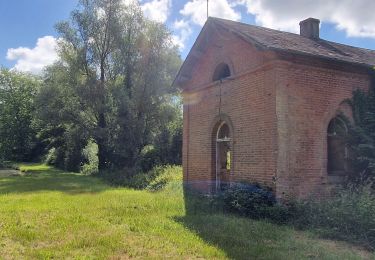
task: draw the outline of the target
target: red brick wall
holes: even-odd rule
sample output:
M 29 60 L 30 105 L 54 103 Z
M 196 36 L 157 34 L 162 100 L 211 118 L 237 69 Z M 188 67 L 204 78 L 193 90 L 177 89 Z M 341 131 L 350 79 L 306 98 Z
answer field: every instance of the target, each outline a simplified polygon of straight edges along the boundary
M 221 91 L 221 113 L 230 119 L 233 127 L 233 143 L 231 180 L 235 182 L 240 181 L 257 182 L 274 188 L 278 197 L 296 196 L 305 197 L 311 194 L 324 194 L 327 186 L 326 156 L 326 136 L 328 124 L 338 111 L 343 100 L 350 97 L 354 88 L 367 88 L 369 84 L 368 76 L 355 72 L 343 72 L 322 67 L 316 64 L 308 65 L 309 60 L 299 63 L 295 63 L 277 60 L 275 53 L 257 50 L 240 39 L 222 32 L 210 39 L 212 44 L 207 48 L 193 71 L 193 78 L 183 90 L 184 106 L 184 122 L 183 155 L 184 180 L 194 184 L 199 188 L 208 190 L 207 181 L 215 181 L 214 152 L 212 136 L 219 115 L 220 93 Z M 222 62 L 228 63 L 234 76 L 230 79 L 215 83 L 211 82 L 215 66 Z
M 232 142 L 232 164 L 231 181 L 244 181 L 259 182 L 268 186 L 273 186 L 273 177 L 276 172 L 276 123 L 274 83 L 273 79 L 275 72 L 268 66 L 262 66 L 276 56 L 269 52 L 262 53 L 241 40 L 223 36 L 224 33 L 210 41 L 215 43 L 205 51 L 204 55 L 194 69 L 193 78 L 184 92 L 184 132 L 183 155 L 184 176 L 186 181 L 202 183 L 215 180 L 213 136 L 214 127 L 218 120 L 220 103 L 220 90 L 221 92 L 221 113 L 229 118 L 233 126 Z M 224 61 L 229 64 L 234 77 L 222 82 L 212 83 L 212 76 L 216 65 Z
M 279 196 L 289 195 L 298 197 L 319 196 L 326 194 L 329 183 L 327 179 L 327 129 L 330 120 L 340 113 L 350 117 L 350 108 L 341 102 L 351 97 L 354 90 L 359 88 L 367 89 L 369 85 L 369 79 L 368 75 L 356 72 L 332 70 L 328 68 L 322 68 L 315 66 L 289 63 L 277 68 L 276 112 L 278 119 L 278 144 L 279 148 L 277 192 Z

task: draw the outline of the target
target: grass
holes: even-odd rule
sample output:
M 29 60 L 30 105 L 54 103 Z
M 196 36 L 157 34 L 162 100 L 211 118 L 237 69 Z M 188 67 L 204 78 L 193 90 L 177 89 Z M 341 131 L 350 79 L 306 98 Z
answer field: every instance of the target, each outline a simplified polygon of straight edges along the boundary
M 312 258 L 323 259 L 375 259 L 373 254 L 345 243 L 319 239 L 308 232 L 297 231 L 288 227 L 224 214 L 209 214 L 204 211 L 186 212 L 181 179 L 167 186 L 158 192 L 109 187 L 98 179 L 78 174 L 67 173 L 43 166 L 33 165 L 21 165 L 20 168 L 29 173 L 22 176 L 0 177 L 0 259 L 64 259 L 68 258 L 81 259 L 122 259 L 135 258 L 162 259 L 166 258 L 179 259 L 195 259 L 200 258 L 213 259 L 308 259 Z

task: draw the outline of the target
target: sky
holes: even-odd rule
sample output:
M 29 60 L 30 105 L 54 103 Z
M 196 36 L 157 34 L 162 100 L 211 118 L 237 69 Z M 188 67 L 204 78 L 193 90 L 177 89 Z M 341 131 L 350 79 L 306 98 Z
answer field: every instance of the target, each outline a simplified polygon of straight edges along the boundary
M 209 15 L 213 16 L 295 33 L 299 33 L 299 21 L 312 17 L 321 19 L 320 37 L 324 39 L 341 43 L 375 50 L 375 0 L 369 0 L 264 0 L 209 0 Z M 55 49 L 58 36 L 54 28 L 55 24 L 60 21 L 69 19 L 71 11 L 76 8 L 79 0 L 0 0 L 0 66 L 16 69 L 22 71 L 40 74 L 44 67 L 53 63 L 58 58 Z M 159 22 L 165 23 L 172 33 L 174 43 L 178 45 L 182 58 L 185 58 L 206 20 L 207 14 L 206 4 L 208 0 L 140 0 L 141 7 L 146 17 Z M 126 2 L 134 0 L 122 0 Z

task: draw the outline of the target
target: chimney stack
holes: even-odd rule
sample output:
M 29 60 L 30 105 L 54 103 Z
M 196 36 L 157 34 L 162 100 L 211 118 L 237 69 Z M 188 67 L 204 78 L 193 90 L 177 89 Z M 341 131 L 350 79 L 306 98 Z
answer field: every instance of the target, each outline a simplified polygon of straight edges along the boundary
M 299 23 L 300 27 L 300 35 L 311 39 L 319 39 L 319 28 L 320 20 L 315 18 L 309 18 L 305 20 L 304 20 Z

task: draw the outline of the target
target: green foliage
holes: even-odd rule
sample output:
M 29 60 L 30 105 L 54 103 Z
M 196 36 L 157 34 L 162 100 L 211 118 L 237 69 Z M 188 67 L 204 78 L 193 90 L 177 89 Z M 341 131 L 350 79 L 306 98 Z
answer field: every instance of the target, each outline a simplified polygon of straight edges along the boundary
M 159 151 L 152 145 L 148 145 L 142 148 L 140 155 L 140 159 L 138 160 L 139 168 L 144 172 L 150 171 L 152 168 L 161 163 Z
M 181 105 L 179 101 L 172 106 L 170 105 L 164 105 L 162 112 L 164 121 L 161 126 L 159 134 L 156 136 L 155 145 L 155 149 L 159 157 L 159 162 L 162 164 L 181 164 L 182 162 L 182 112 Z
M 347 101 L 352 107 L 354 123 L 350 130 L 350 137 L 351 151 L 353 154 L 353 159 L 352 163 L 354 167 L 353 173 L 350 177 L 350 180 L 355 183 L 360 184 L 375 180 L 375 73 L 372 73 L 372 84 L 368 92 L 361 90 L 354 91 L 352 99 Z
M 62 169 L 75 172 L 80 172 L 81 164 L 85 161 L 85 157 L 83 151 L 88 141 L 84 131 L 80 131 L 80 128 L 73 125 L 65 125 L 66 129 L 52 128 L 52 133 L 45 129 L 40 136 L 44 138 L 44 142 L 48 143 L 47 147 L 48 151 L 45 157 L 44 162 L 50 165 L 53 165 Z
M 309 230 L 323 237 L 348 241 L 373 250 L 375 243 L 375 198 L 370 185 L 360 187 L 354 186 L 339 191 L 335 196 L 322 200 L 313 200 L 290 202 L 283 204 L 277 203 L 272 193 L 268 190 L 255 185 L 246 185 L 240 184 L 231 187 L 222 193 L 214 196 L 209 196 L 190 191 L 185 188 L 185 200 L 188 214 L 211 214 L 234 213 L 254 219 L 263 219 L 278 224 L 282 224 L 301 229 Z M 160 190 L 169 185 L 181 182 L 181 167 L 168 166 L 166 167 L 157 167 L 147 173 L 117 174 L 112 175 L 116 180 L 109 180 L 116 185 L 153 191 Z M 119 176 L 124 176 L 120 181 Z
M 316 234 L 325 238 L 336 239 L 350 242 L 374 250 L 375 246 L 375 196 L 371 184 L 363 186 L 353 185 L 341 189 L 333 196 L 320 200 L 312 199 L 301 201 L 289 201 L 282 204 L 276 202 L 274 197 L 270 191 L 255 185 L 245 185 L 241 184 L 232 186 L 225 191 L 217 195 L 211 196 L 197 193 L 189 189 L 185 189 L 185 196 L 190 203 L 187 204 L 187 211 L 191 214 L 196 214 L 203 211 L 207 214 L 232 213 L 254 219 L 261 219 L 269 221 L 273 223 L 287 225 L 302 230 L 309 230 Z
M 113 171 L 101 172 L 98 176 L 102 178 L 112 185 L 116 186 L 120 186 L 132 188 L 137 189 L 147 189 L 151 191 L 157 191 L 162 189 L 168 185 L 172 185 L 177 183 L 181 183 L 182 179 L 181 170 L 182 172 L 181 166 L 173 166 L 167 165 L 165 166 L 158 166 L 147 172 L 137 171 L 133 168 L 126 168 L 120 171 Z
M 0 160 L 31 160 L 43 154 L 47 163 L 69 171 L 92 173 L 103 169 L 141 168 L 145 171 L 151 170 L 155 165 L 181 162 L 182 131 L 181 110 L 177 89 L 171 87 L 173 79 L 181 63 L 177 48 L 172 42 L 172 35 L 165 25 L 148 20 L 143 15 L 140 5 L 136 2 L 128 4 L 121 0 L 80 0 L 78 6 L 71 14 L 70 20 L 55 25 L 59 35 L 58 52 L 60 60 L 46 69 L 40 79 L 32 76 L 3 69 L 0 72 Z M 96 144 L 97 150 L 92 148 L 92 143 Z M 151 146 L 155 150 L 146 150 Z
M 219 199 L 222 199 L 226 208 L 230 211 L 239 213 L 243 215 L 255 218 L 267 218 L 269 212 L 268 208 L 270 208 L 276 204 L 276 200 L 272 192 L 257 185 L 241 184 L 237 184 L 229 187 L 219 196 Z
M 151 191 L 158 191 L 163 189 L 167 187 L 167 186 L 171 186 L 173 187 L 177 185 L 180 185 L 182 181 L 182 166 L 167 165 L 166 166 L 162 166 L 156 167 L 151 171 L 150 175 L 153 176 L 150 180 L 147 186 L 147 189 Z
M 86 163 L 82 166 L 81 173 L 88 175 L 97 174 L 98 172 L 98 157 L 97 155 L 98 151 L 98 147 L 96 143 L 92 140 L 91 139 L 83 150 L 83 155 L 86 160 Z
M 49 149 L 46 155 L 45 156 L 44 163 L 48 165 L 54 165 L 56 160 L 56 148 L 52 147 L 54 148 Z
M 39 134 L 48 150 L 54 147 L 56 155 L 54 165 L 66 169 L 76 171 L 82 168 L 84 172 L 95 170 L 86 165 L 88 160 L 82 153 L 90 139 L 98 146 L 97 154 L 99 170 L 140 167 L 149 171 L 155 164 L 177 163 L 181 161 L 181 111 L 176 97 L 179 93 L 170 86 L 181 63 L 177 48 L 172 44 L 170 33 L 164 25 L 144 19 L 139 3 L 125 5 L 123 0 L 92 0 L 90 1 L 80 1 L 79 7 L 73 11 L 69 21 L 59 23 L 56 27 L 60 35 L 59 50 L 60 60 L 45 71 L 44 83 L 36 98 L 38 121 L 41 130 Z M 153 158 L 143 152 L 147 146 L 155 147 L 160 156 Z
M 6 69 L 0 69 L 0 156 L 1 160 L 31 160 L 39 155 L 35 153 L 37 139 L 35 135 L 36 131 L 33 126 L 33 116 L 35 107 L 34 98 L 40 86 L 41 82 L 38 78 L 30 75 L 14 71 L 10 71 Z
M 350 241 L 360 244 L 368 248 L 375 249 L 375 196 L 372 190 L 371 186 L 363 186 L 359 187 L 354 186 L 344 189 L 337 193 L 334 197 L 320 201 L 312 200 L 301 203 L 297 203 L 289 208 L 293 217 L 289 221 L 297 227 L 318 230 L 320 234 L 326 237 Z

